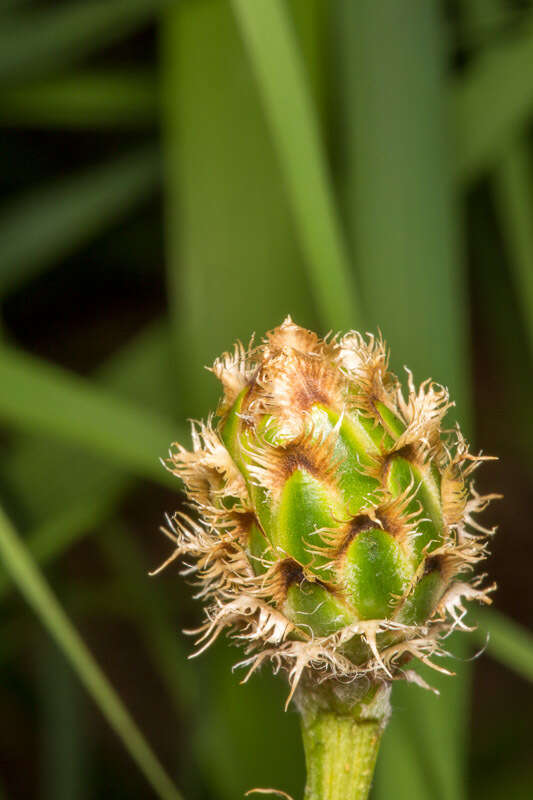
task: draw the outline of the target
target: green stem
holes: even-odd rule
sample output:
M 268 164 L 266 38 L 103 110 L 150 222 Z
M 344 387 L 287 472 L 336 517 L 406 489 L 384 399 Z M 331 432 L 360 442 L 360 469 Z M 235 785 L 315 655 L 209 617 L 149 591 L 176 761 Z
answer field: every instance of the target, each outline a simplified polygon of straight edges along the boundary
M 308 776 L 304 800 L 365 800 L 368 796 L 370 789 L 383 728 L 382 722 L 374 719 L 361 720 L 350 716 L 344 716 L 328 711 L 320 710 L 310 714 L 302 714 L 302 728 Z

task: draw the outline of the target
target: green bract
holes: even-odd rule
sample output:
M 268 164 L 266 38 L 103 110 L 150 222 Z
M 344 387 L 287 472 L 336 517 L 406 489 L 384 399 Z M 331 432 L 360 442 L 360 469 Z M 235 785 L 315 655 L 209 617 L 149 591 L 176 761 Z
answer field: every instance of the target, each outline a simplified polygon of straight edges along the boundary
M 206 618 L 199 641 L 206 646 L 225 628 L 231 628 L 246 644 L 250 673 L 266 658 L 288 669 L 293 690 L 304 672 L 309 680 L 414 677 L 405 667 L 413 656 L 426 661 L 442 652 L 438 640 L 453 627 L 463 627 L 464 599 L 488 601 L 487 591 L 471 574 L 473 566 L 484 557 L 488 531 L 472 521 L 473 512 L 483 509 L 492 496 L 481 497 L 464 481 L 481 459 L 471 455 L 458 428 L 443 435 L 440 424 L 450 405 L 447 390 L 427 380 L 417 391 L 408 372 L 408 391 L 405 397 L 398 380 L 387 368 L 387 351 L 380 340 L 353 332 L 324 341 L 288 319 L 257 347 L 240 345 L 216 361 L 212 369 L 225 391 L 214 420 L 193 425 L 193 452 L 176 445 L 167 464 L 183 481 L 195 513 L 190 517 L 178 512 L 171 521 L 169 533 L 178 546 L 168 561 L 183 555 L 186 573 L 196 576 L 199 596 L 206 601 Z

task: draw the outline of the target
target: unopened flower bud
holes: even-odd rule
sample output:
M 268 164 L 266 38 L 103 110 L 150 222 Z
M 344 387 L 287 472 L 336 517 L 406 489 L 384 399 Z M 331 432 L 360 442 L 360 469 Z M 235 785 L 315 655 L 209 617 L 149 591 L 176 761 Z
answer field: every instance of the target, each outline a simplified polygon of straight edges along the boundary
M 487 531 L 472 518 L 493 496 L 479 496 L 468 479 L 482 458 L 471 455 L 458 427 L 444 433 L 441 421 L 451 405 L 446 389 L 427 380 L 416 390 L 410 372 L 406 395 L 389 369 L 387 352 L 382 340 L 354 332 L 324 340 L 287 319 L 256 347 L 239 345 L 216 360 L 212 369 L 225 390 L 215 417 L 192 426 L 193 451 L 176 444 L 167 465 L 183 481 L 193 510 L 190 516 L 178 512 L 171 520 L 168 532 L 177 545 L 170 559 L 183 556 L 184 572 L 195 577 L 206 615 L 198 640 L 202 650 L 226 628 L 244 641 L 250 674 L 266 659 L 287 670 L 293 692 L 303 674 L 317 683 L 329 678 L 349 681 L 364 676 L 374 680 L 414 676 L 406 667 L 413 656 L 435 667 L 433 659 L 443 653 L 440 642 L 452 627 L 464 628 L 464 600 L 489 602 L 488 591 L 471 571 L 486 554 Z

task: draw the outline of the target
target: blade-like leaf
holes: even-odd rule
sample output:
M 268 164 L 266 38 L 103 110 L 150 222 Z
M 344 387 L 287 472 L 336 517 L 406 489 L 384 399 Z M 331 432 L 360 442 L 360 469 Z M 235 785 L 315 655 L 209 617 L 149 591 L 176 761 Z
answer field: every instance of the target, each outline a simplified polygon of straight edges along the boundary
M 515 32 L 502 36 L 498 42 L 487 48 L 455 83 L 451 96 L 451 111 L 456 130 L 455 138 L 456 166 L 457 175 L 462 182 L 470 181 L 496 162 L 506 147 L 508 140 L 525 126 L 533 110 L 533 83 L 530 79 L 533 68 L 533 14 L 529 12 Z
M 482 647 L 486 646 L 488 653 L 494 658 L 529 681 L 533 681 L 533 634 L 508 617 L 491 609 L 481 609 L 476 611 L 476 617 L 480 624 L 476 632 L 477 639 Z
M 392 0 L 375 4 L 372 0 L 346 1 L 338 4 L 338 53 L 346 153 L 345 192 L 350 231 L 367 317 L 373 329 L 381 328 L 396 365 L 409 364 L 417 381 L 431 376 L 449 386 L 463 420 L 470 420 L 470 406 L 467 375 L 468 353 L 465 311 L 465 287 L 458 257 L 458 234 L 453 202 L 451 165 L 447 161 L 446 121 L 445 50 L 440 37 L 443 27 L 437 0 L 415 0 L 408 12 Z M 398 685 L 393 692 L 393 705 L 404 709 L 402 725 L 393 721 L 383 748 L 402 748 L 403 731 L 417 732 L 416 760 L 403 767 L 413 772 L 404 789 L 419 790 L 417 797 L 455 800 L 464 797 L 465 732 L 468 674 L 453 678 L 430 677 L 430 683 L 438 686 L 443 694 L 438 699 L 413 687 Z M 415 798 L 399 785 L 396 796 Z M 383 764 L 390 758 L 384 753 Z
M 130 483 L 124 475 L 106 468 L 66 447 L 53 447 L 36 437 L 26 436 L 18 445 L 14 454 L 7 454 L 2 465 L 10 490 L 24 505 L 24 514 L 35 521 L 25 540 L 33 557 L 42 564 L 53 561 L 89 530 L 100 530 L 116 502 Z M 175 627 L 174 613 L 163 602 L 164 597 L 147 575 L 148 565 L 137 551 L 133 540 L 115 523 L 99 540 L 112 567 L 120 576 L 121 598 L 126 594 L 132 623 L 138 626 L 140 635 L 180 715 L 189 710 L 197 693 L 196 671 L 188 660 Z M 168 328 L 159 323 L 147 328 L 98 370 L 97 378 L 119 393 L 157 411 L 173 409 L 174 401 L 169 391 L 168 376 L 171 372 Z M 12 585 L 10 578 L 2 569 L 0 573 L 0 600 Z M 114 614 L 118 610 L 108 597 L 104 602 Z M 167 551 L 162 538 L 161 556 L 162 560 Z M 26 492 L 29 484 L 33 487 L 31 493 Z M 77 590 L 74 600 L 80 597 Z
M 533 192 L 531 185 L 533 178 L 533 161 L 530 156 L 527 139 L 520 136 L 520 125 L 515 123 L 513 133 L 508 134 L 502 142 L 492 175 L 495 198 L 503 233 L 507 246 L 519 304 L 522 310 L 529 338 L 530 349 L 533 354 Z M 494 26 L 508 8 L 501 0 L 470 0 L 463 3 L 461 8 L 464 21 L 467 25 L 485 27 Z M 492 51 L 490 44 L 485 43 L 485 51 L 475 60 L 471 69 L 474 73 Z M 516 78 L 524 89 L 529 88 L 530 80 L 522 74 Z M 533 18 L 529 24 L 531 45 L 531 62 L 533 65 Z M 533 109 L 533 98 L 529 110 Z
M 166 454 L 170 443 L 184 432 L 169 420 L 144 410 L 94 386 L 88 381 L 5 346 L 0 346 L 0 420 L 12 427 L 22 430 L 46 433 L 71 442 L 107 457 L 129 472 L 175 487 L 177 482 L 169 476 L 158 461 L 159 454 Z
M 26 549 L 2 511 L 0 509 L 0 551 L 3 561 L 25 598 L 64 653 L 111 726 L 120 738 L 158 796 L 166 800 L 180 800 L 181 796 L 141 733 L 127 710 L 68 618 Z
M 42 738 L 41 763 L 39 779 L 39 786 L 44 796 L 58 800 L 88 800 L 87 783 L 87 763 L 88 743 L 85 734 L 86 710 L 83 696 L 73 671 L 56 645 L 49 637 L 44 637 L 43 643 L 39 642 L 39 657 L 36 663 L 39 698 L 40 726 Z
M 419 798 L 431 797 L 435 787 L 430 775 L 426 774 L 424 767 L 426 763 L 421 761 L 417 747 L 405 719 L 405 708 L 395 703 L 393 715 L 385 731 L 379 755 L 379 768 L 376 773 L 375 785 L 372 792 L 372 798 L 408 798 L 412 800 Z M 419 768 L 413 768 L 414 763 Z
M 154 76 L 147 72 L 129 70 L 128 72 L 116 71 L 86 72 L 42 79 L 20 86 L 8 86 L 0 90 L 0 124 L 19 127 L 74 128 L 96 128 L 153 126 L 157 119 L 159 102 L 157 83 Z
M 263 115 L 257 89 L 229 2 L 219 1 L 204 3 L 178 3 L 164 18 L 162 26 L 163 136 L 165 148 L 166 224 L 170 302 L 178 351 L 177 367 L 182 416 L 201 417 L 216 406 L 218 382 L 202 368 L 240 337 L 246 343 L 254 330 L 259 334 L 279 323 L 289 312 L 300 324 L 316 327 L 316 311 L 293 231 L 281 173 Z
M 26 543 L 34 559 L 43 564 L 53 561 L 89 530 L 101 530 L 114 505 L 130 483 L 125 476 L 77 453 L 74 448 L 51 446 L 36 436 L 26 436 L 19 442 L 15 452 L 6 454 L 2 466 L 10 491 L 24 507 L 24 513 L 34 522 L 26 537 Z M 197 671 L 187 659 L 185 649 L 177 633 L 174 612 L 163 603 L 164 598 L 147 574 L 150 565 L 143 560 L 133 541 L 118 524 L 114 524 L 98 539 L 112 567 L 120 576 L 120 594 L 130 612 L 130 622 L 135 624 L 179 714 L 188 713 L 197 695 Z M 167 376 L 171 373 L 169 327 L 159 323 L 149 326 L 98 370 L 95 377 L 114 391 L 157 411 L 172 411 L 174 404 Z M 10 576 L 0 569 L 0 600 L 12 586 Z M 107 612 L 117 613 L 118 609 L 106 595 Z M 162 536 L 161 560 L 167 552 Z M 80 599 L 78 589 L 72 601 Z M 27 486 L 32 485 L 32 492 L 28 493 Z M 189 751 L 183 748 L 183 758 Z
M 399 741 L 406 736 L 410 739 L 412 760 L 403 769 L 407 782 L 398 789 L 398 798 L 429 800 L 433 798 L 448 799 L 464 796 L 464 775 L 467 752 L 467 728 L 469 717 L 469 696 L 471 684 L 471 669 L 466 657 L 469 653 L 468 645 L 463 636 L 454 636 L 446 642 L 447 648 L 455 657 L 442 664 L 455 674 L 450 676 L 439 674 L 431 669 L 418 666 L 417 671 L 421 673 L 428 685 L 439 691 L 438 695 L 401 680 L 393 687 L 393 712 L 388 739 L 385 747 L 405 749 Z M 391 757 L 385 753 L 383 763 L 379 765 L 379 770 L 388 769 L 387 765 Z M 420 793 L 414 796 L 410 784 L 418 786 Z M 389 798 L 386 794 L 377 797 Z
M 82 0 L 82 2 L 57 4 L 41 9 L 30 9 L 4 19 L 0 32 L 0 82 L 8 83 L 33 76 L 41 76 L 47 71 L 81 60 L 93 51 L 102 48 L 134 32 L 146 23 L 167 0 Z
M 517 132 L 507 136 L 491 175 L 494 196 L 504 240 L 507 246 L 511 271 L 516 289 L 517 301 L 522 310 L 531 353 L 533 354 L 533 193 L 531 186 L 533 175 L 533 160 L 530 154 L 528 139 Z M 461 7 L 463 23 L 471 27 L 491 28 L 509 9 L 501 0 L 465 0 Z M 513 364 L 521 368 L 516 342 L 510 342 L 506 336 L 505 366 Z M 505 314 L 497 287 L 493 286 L 494 301 L 491 306 L 491 315 L 494 329 L 498 329 L 498 320 L 494 320 L 494 315 Z M 528 438 L 522 430 L 520 440 L 526 449 Z M 523 428 L 527 429 L 528 417 L 522 415 Z M 484 41 L 485 51 L 490 53 L 490 43 Z M 507 320 L 500 318 L 500 327 L 507 325 Z M 482 54 L 474 64 L 484 61 Z
M 279 0 L 232 0 L 232 5 L 242 33 L 259 86 L 288 191 L 296 227 L 306 262 L 309 277 L 324 327 L 336 329 L 349 329 L 362 324 L 362 307 L 357 303 L 350 261 L 336 211 L 315 112 L 312 104 L 306 75 L 285 5 Z
M 85 533 L 101 524 L 117 500 L 130 484 L 130 480 L 121 472 L 87 453 L 81 453 L 75 448 L 57 441 L 52 448 L 47 437 L 28 435 L 19 437 L 16 445 L 3 455 L 1 467 L 2 478 L 16 505 L 21 506 L 30 531 L 27 541 L 34 558 L 45 564 L 59 556 Z M 98 371 L 96 377 L 115 393 L 155 411 L 171 415 L 175 403 L 169 378 L 172 370 L 169 327 L 158 323 L 149 326 L 105 363 Z M 5 573 L 0 576 L 0 599 L 9 587 Z
M 526 139 L 516 134 L 508 138 L 492 174 L 492 179 L 497 209 L 507 245 L 519 303 L 522 309 L 529 338 L 529 344 L 533 355 L 533 192 L 531 188 L 533 177 L 533 164 Z M 479 609 L 475 616 L 482 622 L 477 631 L 478 638 L 492 656 L 527 679 L 533 680 L 533 638 L 529 632 L 507 617 L 491 609 Z M 494 26 L 507 10 L 506 4 L 500 0 L 464 0 L 461 7 L 464 21 L 471 26 Z M 490 53 L 490 44 L 485 43 L 485 50 Z M 523 83 L 528 84 L 528 80 L 522 77 Z M 506 353 L 506 363 L 510 360 Z M 501 305 L 499 296 L 496 302 Z
M 343 45 L 339 52 L 342 94 L 346 117 L 346 167 L 343 173 L 350 231 L 366 310 L 366 319 L 372 330 L 380 328 L 391 347 L 393 362 L 400 369 L 407 364 L 418 381 L 430 376 L 448 386 L 464 420 L 469 417 L 467 384 L 468 357 L 464 278 L 461 272 L 453 187 L 446 134 L 445 48 L 440 38 L 442 29 L 435 0 L 417 0 L 408 19 L 392 0 L 376 4 L 366 0 L 354 4 L 347 0 L 338 6 L 344 10 L 338 25 Z
M 28 195 L 13 200 L 0 213 L 0 293 L 17 286 L 32 277 L 47 265 L 62 258 L 121 218 L 133 207 L 151 195 L 160 180 L 160 160 L 156 147 L 147 147 L 99 166 L 31 191 Z

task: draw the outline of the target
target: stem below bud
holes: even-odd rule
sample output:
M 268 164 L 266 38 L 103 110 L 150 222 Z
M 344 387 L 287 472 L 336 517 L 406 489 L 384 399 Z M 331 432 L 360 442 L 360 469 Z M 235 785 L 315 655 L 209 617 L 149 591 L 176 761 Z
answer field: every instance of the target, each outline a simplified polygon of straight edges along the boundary
M 303 739 L 307 769 L 307 784 L 303 800 L 367 800 L 370 791 L 377 755 L 382 734 L 390 715 L 390 684 L 385 683 L 370 685 L 366 683 L 345 685 L 333 682 L 315 686 L 302 687 L 295 699 L 301 714 Z
M 382 721 L 374 720 L 362 720 L 319 710 L 315 715 L 302 715 L 302 728 L 307 768 L 307 784 L 303 800 L 366 800 L 370 791 L 376 759 L 383 729 Z

